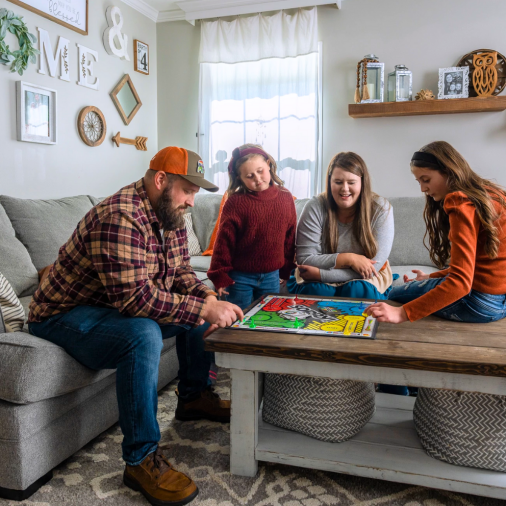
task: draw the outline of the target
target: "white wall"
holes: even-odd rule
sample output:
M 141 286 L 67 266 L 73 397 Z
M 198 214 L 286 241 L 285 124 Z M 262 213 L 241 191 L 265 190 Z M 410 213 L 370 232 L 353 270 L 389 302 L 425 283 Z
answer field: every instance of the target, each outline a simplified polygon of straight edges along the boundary
M 0 8 L 4 7 L 24 17 L 30 31 L 38 37 L 37 26 L 49 31 L 52 46 L 56 49 L 58 34 L 70 40 L 70 82 L 37 73 L 38 65 L 31 64 L 22 77 L 9 71 L 8 67 L 0 66 L 0 193 L 22 198 L 53 198 L 81 194 L 100 196 L 110 195 L 122 187 L 142 177 L 157 149 L 157 71 L 156 24 L 152 21 L 118 0 L 89 0 L 89 34 L 85 36 L 29 11 L 5 0 L 0 0 Z M 48 145 L 16 141 L 16 96 L 15 83 L 19 80 L 57 90 L 58 112 L 58 145 Z M 122 31 L 129 36 L 128 47 L 130 62 L 108 55 L 102 43 L 102 35 L 107 26 L 105 12 L 108 5 L 117 5 L 121 10 L 124 20 Z M 81 109 L 89 105 L 97 106 L 103 113 L 107 123 L 107 136 L 102 145 L 92 148 L 82 142 L 77 129 L 77 118 Z M 132 78 L 143 105 L 128 127 L 124 124 L 109 95 L 126 72 Z M 99 52 L 98 62 L 94 64 L 95 75 L 100 78 L 99 92 L 77 85 L 78 60 L 76 42 Z M 150 76 L 133 71 L 133 38 L 141 40 L 150 46 Z M 132 146 L 121 145 L 119 149 L 112 143 L 111 137 L 119 131 L 122 137 L 133 138 L 140 136 L 148 137 L 148 152 L 138 151 Z M 12 34 L 7 34 L 7 40 L 12 49 L 17 49 L 17 41 Z
M 396 64 L 403 63 L 413 71 L 413 89 L 415 93 L 422 88 L 431 88 L 437 96 L 438 68 L 454 66 L 464 54 L 475 49 L 490 48 L 506 54 L 503 22 L 506 17 L 506 3 L 502 0 L 489 0 L 481 7 L 473 0 L 344 0 L 342 11 L 330 6 L 318 7 L 319 37 L 323 44 L 323 164 L 325 168 L 332 155 L 342 150 L 352 150 L 363 156 L 371 172 L 375 191 L 385 196 L 417 196 L 419 189 L 408 168 L 412 153 L 432 140 L 445 140 L 451 143 L 465 156 L 476 171 L 506 186 L 506 112 L 385 118 L 353 119 L 348 116 L 348 104 L 352 102 L 356 80 L 356 64 L 364 55 L 373 52 L 385 63 L 385 73 L 391 72 Z M 198 48 L 200 41 L 200 26 L 193 27 L 184 21 L 158 25 L 159 75 L 159 146 L 175 142 L 195 150 L 198 116 Z

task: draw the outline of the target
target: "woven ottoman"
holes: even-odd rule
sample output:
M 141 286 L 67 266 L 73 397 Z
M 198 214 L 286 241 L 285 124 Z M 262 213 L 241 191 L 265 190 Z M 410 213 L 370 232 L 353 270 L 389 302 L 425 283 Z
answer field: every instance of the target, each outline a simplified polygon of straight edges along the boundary
M 266 374 L 264 386 L 263 408 L 262 412 L 264 421 L 273 425 L 294 431 L 327 442 L 341 442 L 349 439 L 358 433 L 374 414 L 375 408 L 375 391 L 374 384 L 347 380 L 336 380 L 325 378 L 290 375 Z
M 452 464 L 506 472 L 506 397 L 488 394 L 424 388 L 420 388 L 413 412 L 415 426 L 423 447 L 429 456 Z

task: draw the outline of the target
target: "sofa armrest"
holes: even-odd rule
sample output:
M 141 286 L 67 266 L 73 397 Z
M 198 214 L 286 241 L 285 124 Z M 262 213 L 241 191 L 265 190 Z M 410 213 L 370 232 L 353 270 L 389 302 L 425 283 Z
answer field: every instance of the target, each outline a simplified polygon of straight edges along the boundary
M 12 333 L 0 333 L 0 399 L 17 404 L 25 404 L 38 401 L 67 393 L 99 381 L 113 372 L 112 370 L 94 371 L 82 365 L 66 353 L 64 349 L 46 340 L 36 337 L 25 332 L 14 332 Z

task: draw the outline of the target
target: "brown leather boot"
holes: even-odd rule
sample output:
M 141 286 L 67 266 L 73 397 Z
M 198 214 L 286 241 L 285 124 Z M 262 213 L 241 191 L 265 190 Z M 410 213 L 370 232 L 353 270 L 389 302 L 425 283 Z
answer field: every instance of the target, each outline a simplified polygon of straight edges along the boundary
M 178 402 L 175 414 L 175 418 L 181 421 L 185 421 L 205 419 L 220 422 L 230 422 L 230 400 L 221 400 L 218 394 L 215 393 L 211 387 L 200 393 L 200 396 L 193 400 L 185 401 L 178 397 Z
M 184 474 L 175 470 L 164 456 L 159 448 L 154 452 L 147 456 L 142 463 L 136 466 L 131 466 L 127 464 L 123 478 L 124 484 L 130 488 L 143 494 L 150 504 L 157 506 L 179 506 L 184 505 L 192 501 L 198 494 L 198 489 L 194 482 Z

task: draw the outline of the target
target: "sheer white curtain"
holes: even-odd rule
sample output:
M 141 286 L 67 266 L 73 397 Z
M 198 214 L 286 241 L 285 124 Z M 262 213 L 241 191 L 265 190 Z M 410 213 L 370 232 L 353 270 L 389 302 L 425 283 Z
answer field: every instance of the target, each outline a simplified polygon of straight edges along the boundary
M 291 16 L 281 12 L 269 17 L 260 15 L 231 21 L 202 22 L 200 92 L 199 151 L 205 163 L 207 176 L 224 192 L 228 185 L 227 167 L 233 148 L 245 143 L 258 143 L 277 160 L 278 173 L 288 189 L 298 198 L 310 197 L 320 190 L 320 171 L 318 167 L 318 70 L 319 62 L 316 15 L 316 8 L 300 11 Z

